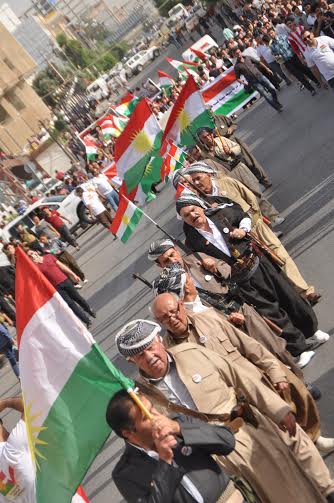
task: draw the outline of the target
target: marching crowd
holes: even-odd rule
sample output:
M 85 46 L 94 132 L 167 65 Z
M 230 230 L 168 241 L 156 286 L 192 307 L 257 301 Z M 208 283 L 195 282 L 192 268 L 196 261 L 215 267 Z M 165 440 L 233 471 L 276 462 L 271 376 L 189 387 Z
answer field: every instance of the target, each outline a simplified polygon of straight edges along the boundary
M 316 403 L 322 391 L 304 380 L 302 369 L 309 363 L 318 347 L 329 340 L 329 335 L 320 329 L 313 307 L 322 298 L 307 281 L 281 242 L 279 225 L 285 220 L 262 192 L 272 186 L 267 172 L 237 134 L 237 125 L 231 117 L 216 116 L 216 128 L 199 128 L 193 145 L 185 147 L 187 157 L 183 167 L 175 172 L 173 180 L 177 218 L 182 220 L 185 242 L 181 247 L 168 237 L 152 242 L 147 251 L 147 259 L 156 266 L 158 276 L 151 286 L 154 294 L 151 310 L 154 321 L 141 319 L 129 321 L 115 337 L 118 352 L 138 369 L 136 384 L 146 415 L 125 391 L 120 391 L 110 400 L 105 419 L 116 434 L 125 440 L 126 447 L 113 472 L 113 479 L 125 500 L 134 503 L 229 503 L 334 502 L 334 482 L 322 457 L 334 451 L 334 439 L 322 436 L 320 416 Z M 212 8 L 212 17 L 224 29 L 224 46 L 211 50 L 198 67 L 198 80 L 203 85 L 233 65 L 236 75 L 251 93 L 255 88 L 278 113 L 284 108 L 278 99 L 281 84 L 298 85 L 314 96 L 322 87 L 326 93 L 334 86 L 334 8 L 324 0 L 303 0 L 302 4 L 294 0 L 228 0 L 223 14 Z M 15 249 L 20 245 L 88 328 L 96 313 L 78 291 L 87 281 L 85 274 L 67 247 L 80 248 L 65 219 L 56 211 L 47 208 L 33 216 L 34 232 L 18 224 L 16 238 L 2 245 L 9 265 L 0 268 L 0 346 L 19 378 L 15 340 L 10 337 L 7 327 L 15 325 Z M 97 161 L 88 161 L 80 150 L 75 152 L 83 165 L 71 176 L 58 175 L 63 184 L 59 190 L 79 196 L 93 219 L 108 229 L 113 218 L 106 204 L 116 211 L 119 203 L 118 193 L 101 171 L 113 158 L 113 142 L 106 144 L 102 137 Z M 150 105 L 158 117 L 174 103 L 182 87 L 181 81 L 176 81 L 169 96 L 165 95 Z M 22 412 L 22 402 L 0 400 L 0 410 L 11 407 Z M 1 424 L 2 444 L 9 442 L 11 437 Z M 225 11 L 237 24 L 230 28 L 224 22 Z

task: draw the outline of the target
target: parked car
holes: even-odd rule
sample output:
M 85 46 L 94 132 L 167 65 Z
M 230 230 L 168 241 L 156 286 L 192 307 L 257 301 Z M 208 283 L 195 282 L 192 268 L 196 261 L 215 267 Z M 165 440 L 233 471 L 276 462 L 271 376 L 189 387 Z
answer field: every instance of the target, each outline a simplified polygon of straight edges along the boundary
M 198 50 L 205 53 L 209 53 L 210 49 L 213 47 L 218 47 L 218 45 L 212 37 L 208 35 L 205 35 L 192 45 L 192 46 L 182 53 L 182 57 L 184 61 L 194 61 L 194 60 L 196 56 L 191 50 L 191 48 Z
M 186 18 L 188 16 L 188 12 L 186 8 L 182 3 L 179 3 L 177 4 L 169 10 L 168 15 L 168 17 L 174 21 L 177 21 L 182 18 Z
M 160 55 L 160 50 L 157 46 L 153 46 L 146 50 L 140 51 L 132 57 L 127 61 L 126 61 L 124 65 L 128 79 L 131 75 L 135 75 L 141 72 L 144 67 Z
M 92 97 L 96 100 L 100 101 L 108 97 L 109 95 L 108 87 L 104 78 L 100 77 L 93 82 L 87 87 L 86 91 L 87 95 Z
M 80 227 L 84 228 L 88 225 L 94 223 L 89 217 L 83 202 L 73 192 L 66 196 L 57 196 L 45 197 L 29 206 L 24 214 L 19 216 L 4 226 L 1 232 L 1 237 L 8 242 L 11 237 L 18 238 L 18 234 L 15 227 L 19 224 L 22 224 L 30 229 L 34 232 L 35 225 L 32 220 L 32 216 L 46 207 L 50 208 L 52 210 L 56 210 L 71 221 L 69 225 L 70 229 L 74 232 Z

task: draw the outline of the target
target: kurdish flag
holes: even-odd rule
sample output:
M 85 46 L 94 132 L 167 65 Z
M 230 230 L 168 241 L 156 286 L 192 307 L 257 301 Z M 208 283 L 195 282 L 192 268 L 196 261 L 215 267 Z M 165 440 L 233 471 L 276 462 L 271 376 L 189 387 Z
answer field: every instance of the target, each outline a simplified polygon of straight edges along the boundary
M 140 182 L 144 174 L 146 168 L 151 158 L 159 151 L 161 144 L 162 132 L 161 128 L 146 99 L 142 99 L 137 105 L 128 123 L 120 137 L 116 140 L 114 153 L 118 174 L 125 182 L 129 192 L 133 190 Z
M 162 71 L 158 70 L 159 82 L 160 86 L 165 92 L 168 97 L 169 97 L 171 88 L 175 83 L 174 79 L 169 75 L 166 73 Z
M 243 85 L 237 82 L 235 73 L 233 68 L 230 68 L 221 75 L 204 87 L 201 92 L 204 100 L 207 106 L 211 107 L 215 114 L 222 114 L 228 116 L 237 111 L 257 95 L 256 91 L 250 94 L 246 92 Z
M 117 113 L 126 117 L 130 117 L 132 114 L 134 110 L 140 99 L 131 93 L 129 91 L 122 99 L 119 104 L 114 108 Z
M 209 112 L 206 108 L 200 91 L 193 77 L 189 76 L 178 97 L 172 109 L 164 131 L 161 143 L 162 145 L 160 153 L 164 155 L 168 146 L 169 141 L 186 146 L 197 143 L 196 133 L 198 128 L 203 127 L 215 127 L 214 121 Z
M 72 498 L 91 464 L 110 433 L 105 417 L 107 405 L 110 399 L 118 390 L 131 388 L 133 383 L 118 370 L 103 353 L 90 334 L 56 290 L 22 250 L 18 248 L 16 254 L 16 298 L 21 384 L 25 410 L 25 420 L 32 459 L 35 467 L 35 503 L 70 503 Z
M 172 59 L 173 58 L 166 57 L 167 62 L 168 62 L 179 72 L 185 77 L 187 76 L 186 71 L 186 69 L 193 71 L 197 69 L 198 63 L 189 61 L 180 61 Z
M 100 126 L 105 139 L 109 139 L 111 135 L 112 136 L 118 138 L 124 129 L 126 125 L 128 119 L 124 117 L 123 119 L 116 117 L 111 114 L 106 116 L 105 116 L 98 120 L 97 123 Z
M 167 182 L 173 174 L 173 172 L 183 167 L 183 163 L 186 158 L 186 152 L 179 147 L 171 141 L 170 141 L 165 154 L 164 159 L 161 170 L 161 180 L 165 180 Z
M 82 140 L 84 142 L 86 151 L 86 155 L 88 160 L 95 160 L 98 152 L 98 144 L 97 144 L 95 139 L 90 135 L 86 135 Z
M 190 51 L 195 55 L 194 60 L 195 62 L 199 62 L 204 60 L 207 59 L 208 55 L 204 53 L 204 52 L 194 48 L 190 47 Z
M 124 243 L 126 243 L 134 231 L 140 220 L 143 215 L 143 211 L 139 208 L 132 202 L 120 192 L 119 194 L 120 198 L 119 205 L 112 223 L 109 228 L 110 231 L 119 238 Z

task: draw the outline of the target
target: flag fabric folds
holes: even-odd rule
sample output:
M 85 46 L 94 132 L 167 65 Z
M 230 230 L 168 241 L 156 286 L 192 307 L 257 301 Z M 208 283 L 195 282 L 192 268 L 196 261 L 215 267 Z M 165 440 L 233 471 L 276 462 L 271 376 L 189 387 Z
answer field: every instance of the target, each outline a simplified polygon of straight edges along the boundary
M 204 126 L 214 128 L 215 124 L 210 112 L 206 108 L 204 101 L 198 86 L 192 76 L 190 76 L 183 87 L 172 109 L 163 134 L 161 144 L 161 155 L 165 154 L 169 141 L 186 146 L 197 143 L 197 139 L 196 135 L 197 129 Z
M 228 116 L 236 112 L 257 95 L 255 91 L 250 94 L 246 92 L 243 85 L 237 82 L 235 73 L 233 67 L 227 70 L 213 81 L 206 85 L 201 91 L 205 104 L 211 108 L 215 114 L 223 114 Z
M 120 194 L 120 200 L 119 205 L 112 223 L 109 228 L 111 232 L 115 235 L 124 243 L 126 243 L 134 231 L 143 215 L 143 211 L 127 198 Z
M 25 417 L 30 449 L 35 468 L 36 503 L 70 503 L 72 498 L 91 464 L 110 433 L 105 417 L 107 405 L 111 397 L 120 389 L 127 389 L 134 384 L 118 370 L 103 353 L 91 335 L 59 294 L 20 247 L 16 253 L 16 292 L 17 326 L 22 394 L 24 399 Z
M 168 145 L 167 149 L 165 153 L 163 163 L 161 169 L 161 180 L 168 181 L 173 172 L 181 168 L 186 158 L 186 152 L 181 148 L 175 145 L 171 140 Z
M 161 145 L 162 132 L 161 128 L 146 99 L 142 99 L 137 105 L 128 123 L 120 137 L 116 140 L 114 153 L 118 173 L 120 178 L 124 179 L 128 192 L 132 191 L 140 182 L 143 177 L 146 168 L 152 156 L 158 153 Z
M 159 82 L 161 89 L 163 89 L 168 97 L 169 95 L 170 97 L 170 92 L 171 88 L 175 83 L 174 79 L 169 75 L 166 73 L 162 71 L 158 70 Z
M 92 136 L 88 134 L 82 140 L 84 143 L 86 152 L 87 160 L 95 160 L 98 152 L 98 146 L 95 140 Z

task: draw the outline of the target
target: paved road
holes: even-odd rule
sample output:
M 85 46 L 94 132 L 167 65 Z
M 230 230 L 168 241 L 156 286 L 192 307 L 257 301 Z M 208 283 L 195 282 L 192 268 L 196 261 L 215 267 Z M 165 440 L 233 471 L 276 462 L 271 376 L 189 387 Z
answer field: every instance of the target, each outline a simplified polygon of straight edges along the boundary
M 334 334 L 333 311 L 334 284 L 333 280 L 334 266 L 333 254 L 334 246 L 334 184 L 333 163 L 334 153 L 333 130 L 334 102 L 332 92 L 321 91 L 314 99 L 306 92 L 300 93 L 296 86 L 282 89 L 281 100 L 286 107 L 280 116 L 265 103 L 261 102 L 241 117 L 239 123 L 241 136 L 250 144 L 259 160 L 267 167 L 273 182 L 270 199 L 287 219 L 281 228 L 284 233 L 284 241 L 306 277 L 323 295 L 323 299 L 316 309 L 322 329 Z M 133 369 L 117 356 L 114 343 L 115 332 L 126 322 L 131 319 L 150 316 L 148 308 L 152 298 L 146 287 L 132 280 L 132 273 L 139 272 L 150 280 L 156 276 L 157 270 L 146 258 L 146 251 L 151 241 L 162 234 L 143 218 L 137 231 L 126 245 L 113 240 L 112 236 L 99 227 L 93 228 L 80 239 L 82 249 L 76 255 L 90 281 L 82 292 L 99 315 L 92 328 L 92 332 L 111 360 L 125 372 L 133 373 Z M 86 477 L 84 484 L 92 503 L 120 503 L 121 499 L 111 481 L 111 471 L 121 452 L 122 442 L 111 435 Z M 305 371 L 306 379 L 319 385 L 324 396 L 319 403 L 322 418 L 323 434 L 334 436 L 334 412 L 333 369 L 334 337 L 318 350 L 316 356 Z M 182 237 L 181 225 L 175 218 L 172 188 L 168 187 L 148 207 L 147 212 L 171 233 Z M 8 365 L 0 373 L 0 396 L 10 396 L 20 391 Z M 16 419 L 15 413 L 4 415 L 5 424 L 10 427 Z M 334 455 L 326 459 L 334 474 Z

